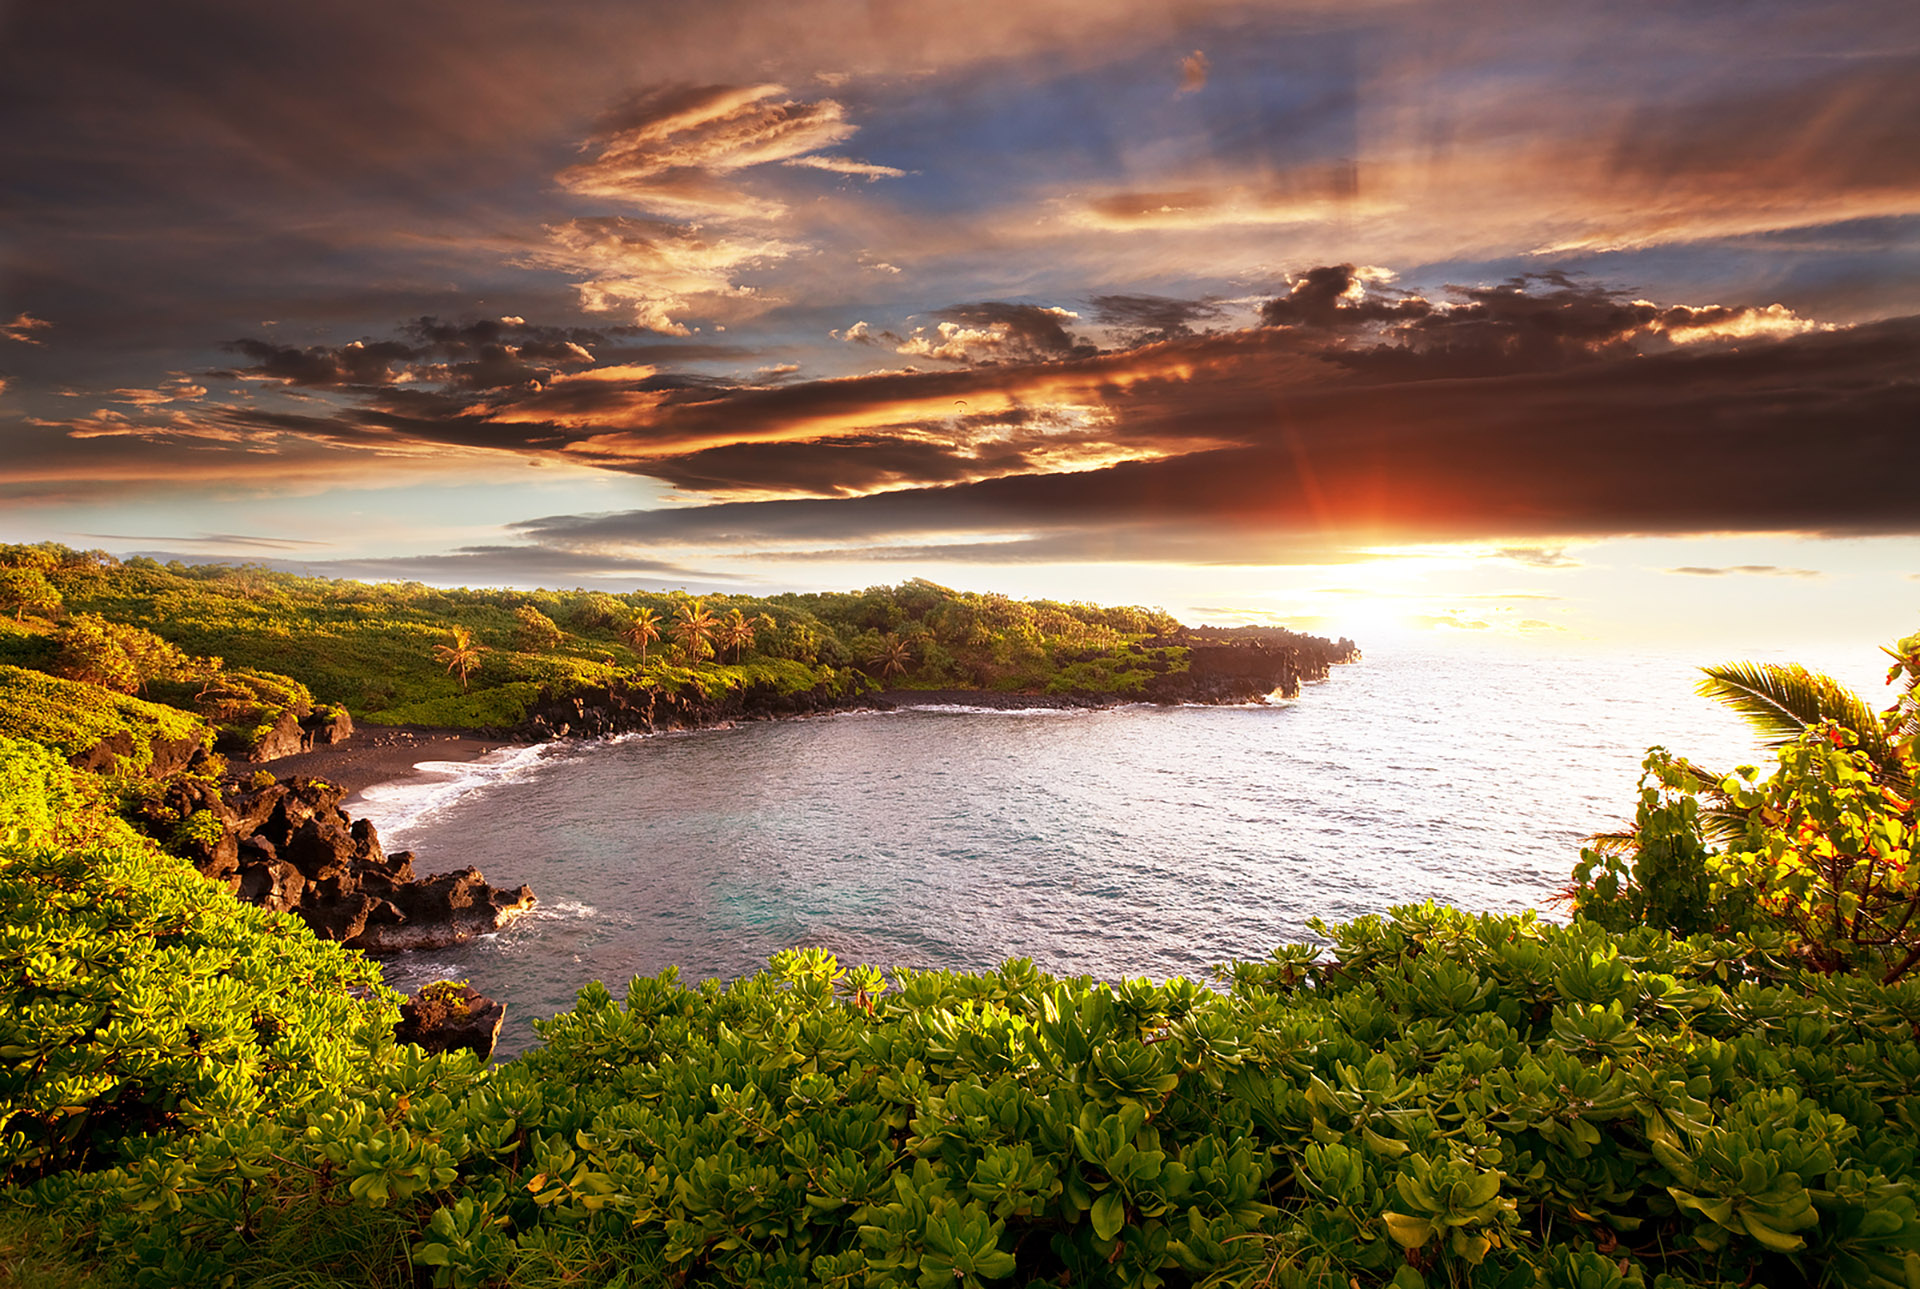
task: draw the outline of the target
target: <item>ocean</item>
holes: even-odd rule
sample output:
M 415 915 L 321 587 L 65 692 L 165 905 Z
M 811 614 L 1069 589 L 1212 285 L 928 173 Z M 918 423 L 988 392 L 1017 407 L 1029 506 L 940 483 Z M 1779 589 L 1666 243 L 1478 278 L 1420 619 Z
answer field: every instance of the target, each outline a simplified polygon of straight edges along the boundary
M 1550 918 L 1585 836 L 1631 818 L 1643 751 L 1656 742 L 1715 769 L 1759 761 L 1763 754 L 1738 718 L 1693 692 L 1700 657 L 1457 646 L 1381 648 L 1289 701 L 1253 706 L 1000 711 L 962 707 L 850 714 L 645 737 L 503 749 L 472 765 L 423 765 L 417 777 L 360 793 L 347 808 L 376 821 L 388 850 L 413 849 L 422 874 L 476 864 L 495 885 L 531 884 L 541 906 L 507 931 L 456 948 L 389 959 L 385 974 L 397 989 L 457 977 L 509 1005 L 498 1055 L 508 1058 L 535 1042 L 531 1021 L 569 1008 L 581 984 L 599 978 L 619 997 L 628 978 L 678 965 L 685 980 L 751 974 L 783 947 L 824 946 L 846 964 L 977 970 L 1020 956 L 1056 974 L 1206 978 L 1226 960 L 1265 957 L 1278 943 L 1313 940 L 1308 918 L 1338 921 L 1428 899 L 1492 913 L 1537 909 Z M 1876 654 L 1808 659 L 1882 702 Z

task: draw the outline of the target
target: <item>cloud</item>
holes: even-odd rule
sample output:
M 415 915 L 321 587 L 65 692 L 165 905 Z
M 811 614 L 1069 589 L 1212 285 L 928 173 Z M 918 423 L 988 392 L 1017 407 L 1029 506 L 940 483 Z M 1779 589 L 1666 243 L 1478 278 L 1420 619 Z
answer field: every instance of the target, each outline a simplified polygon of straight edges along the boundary
M 447 554 L 369 558 L 294 558 L 248 555 L 247 563 L 307 576 L 375 582 L 417 581 L 438 585 L 501 586 L 523 588 L 569 586 L 626 591 L 642 579 L 661 584 L 717 589 L 739 583 L 743 579 L 728 573 L 703 570 L 665 561 L 530 546 L 464 545 Z M 181 552 L 178 546 L 203 546 L 212 542 L 247 545 L 246 540 L 172 538 L 119 538 L 160 543 L 153 547 L 123 551 L 126 555 L 199 564 L 221 559 L 204 550 Z M 260 543 L 262 549 L 319 545 L 315 543 Z
M 1178 93 L 1183 95 L 1197 92 L 1205 87 L 1208 81 L 1211 65 L 1207 56 L 1202 50 L 1194 50 L 1180 60 L 1180 70 L 1181 78 Z
M 1738 565 L 1724 567 L 1684 566 L 1667 569 L 1669 573 L 1686 575 L 1715 577 L 1734 575 L 1747 575 L 1804 578 L 1817 578 L 1823 576 L 1819 571 L 1768 565 Z
M 157 388 L 125 388 L 114 390 L 110 397 L 115 401 L 144 407 L 199 400 L 209 393 L 207 387 L 177 373 Z
M 1580 567 L 1579 561 L 1567 556 L 1562 548 L 1534 546 L 1509 546 L 1500 548 L 1493 553 L 1494 557 L 1513 561 L 1531 567 L 1553 569 Z
M 307 548 L 322 548 L 335 544 L 331 542 L 224 533 L 203 534 L 197 537 L 136 535 L 109 533 L 81 533 L 81 537 L 87 540 L 138 543 L 175 543 L 193 545 L 252 548 L 267 550 L 295 550 Z
M 809 103 L 785 97 L 786 88 L 775 83 L 749 86 L 671 86 L 652 91 L 619 112 L 586 146 L 600 148 L 594 160 L 561 172 L 559 182 L 572 191 L 599 196 L 616 196 L 645 205 L 652 180 L 675 169 L 692 169 L 723 173 L 793 159 L 847 140 L 855 131 L 839 103 L 828 98 Z
M 1920 317 L 1833 329 L 1755 330 L 1675 343 L 1672 329 L 1733 322 L 1762 311 L 1651 303 L 1562 273 L 1543 273 L 1426 296 L 1385 286 L 1388 274 L 1335 265 L 1294 273 L 1262 326 L 1179 335 L 1205 304 L 1166 297 L 1097 297 L 1096 316 L 1140 332 L 1132 348 L 1097 350 L 1069 310 L 995 301 L 953 307 L 919 334 L 928 349 L 952 345 L 943 367 L 810 380 L 745 362 L 735 377 L 674 370 L 671 345 L 628 345 L 621 330 L 541 326 L 518 316 L 461 321 L 416 316 L 384 336 L 324 347 L 235 341 L 262 403 L 136 404 L 37 424 L 106 456 L 134 443 L 180 447 L 179 475 L 235 470 L 232 457 L 281 457 L 310 469 L 327 454 L 408 458 L 452 451 L 644 474 L 716 502 L 606 521 L 624 542 L 683 546 L 735 542 L 765 553 L 979 546 L 985 558 L 1029 559 L 1123 550 L 1131 557 L 1246 562 L 1307 548 L 1322 551 L 1478 539 L 1498 557 L 1545 569 L 1571 565 L 1560 544 L 1584 536 L 1725 531 L 1920 532 L 1920 509 L 1896 482 L 1920 468 L 1920 448 L 1903 429 L 1920 421 L 1920 388 L 1911 375 Z M 842 335 L 892 347 L 903 338 L 857 324 Z
M 1189 338 L 1196 334 L 1194 323 L 1218 321 L 1225 317 L 1226 311 L 1220 303 L 1211 299 L 1192 300 L 1142 294 L 1112 294 L 1095 296 L 1091 301 L 1096 322 L 1113 330 L 1123 345 L 1130 346 Z
M 1920 513 L 1903 481 L 1920 467 L 1920 448 L 1902 428 L 1920 420 L 1920 391 L 1909 370 L 1920 318 L 1719 348 L 1679 347 L 1652 354 L 1599 351 L 1586 364 L 1541 371 L 1518 359 L 1511 371 L 1434 380 L 1262 381 L 1285 368 L 1284 332 L 1189 341 L 1193 378 L 1148 380 L 1117 391 L 1108 404 L 1120 444 L 1160 444 L 1163 455 L 1070 474 L 1029 474 L 829 500 L 738 502 L 591 518 L 556 517 L 527 529 L 538 540 L 733 545 L 757 550 L 918 545 L 939 534 L 1015 535 L 997 548 L 1008 558 L 1062 547 L 1129 549 L 1134 557 L 1254 561 L 1264 549 L 1306 539 L 1342 543 L 1719 532 L 1920 533 Z M 1182 435 L 1202 428 L 1241 445 L 1166 451 Z M 1561 561 L 1552 545 L 1517 542 L 1506 555 L 1550 567 Z M 760 397 L 805 400 L 823 392 L 803 385 Z M 886 377 L 901 388 L 933 374 Z M 1205 348 L 1218 350 L 1213 368 L 1199 365 Z M 1821 427 L 1814 451 L 1807 426 Z
M 1617 251 L 1742 237 L 1920 214 L 1920 160 L 1896 124 L 1920 114 L 1920 58 L 1910 41 L 1863 49 L 1873 38 L 1829 10 L 1826 37 L 1849 52 L 1787 61 L 1750 47 L 1728 55 L 1719 75 L 1636 77 L 1619 63 L 1521 67 L 1504 62 L 1518 46 L 1462 32 L 1429 32 L 1431 51 L 1417 61 L 1378 68 L 1367 79 L 1367 129 L 1332 155 L 1322 148 L 1291 156 L 1251 143 L 1263 132 L 1223 127 L 1162 165 L 1130 167 L 1123 182 L 1075 182 L 1056 193 L 1059 235 L 1213 232 L 1208 255 L 1216 262 L 1238 231 L 1250 249 L 1278 230 L 1301 246 L 1326 245 L 1325 232 L 1336 229 L 1347 252 L 1407 262 Z M 1716 41 L 1763 40 L 1764 22 L 1751 33 L 1718 32 Z M 1602 44 L 1632 43 L 1613 30 L 1589 34 Z M 1671 67 L 1667 53 L 1648 50 L 1646 67 Z M 1170 241 L 1142 252 L 1149 259 L 1179 252 Z
M 627 313 L 636 325 L 668 335 L 690 335 L 692 330 L 676 317 L 696 309 L 707 316 L 748 317 L 767 304 L 751 287 L 734 282 L 739 270 L 785 258 L 797 248 L 791 243 L 769 235 L 714 231 L 662 221 L 615 216 L 574 219 L 547 229 L 551 245 L 526 257 L 529 264 L 557 269 L 574 278 L 581 306 L 590 313 Z
M 1379 286 L 1390 274 L 1345 264 L 1313 268 L 1292 278 L 1287 293 L 1263 304 L 1260 315 L 1265 326 L 1363 339 L 1364 345 L 1339 340 L 1327 355 L 1342 364 L 1411 376 L 1483 374 L 1564 367 L 1606 356 L 1644 353 L 1670 347 L 1791 336 L 1826 328 L 1781 306 L 1660 305 L 1558 270 L 1522 274 L 1493 285 L 1449 286 L 1438 300 Z
M 917 328 L 894 347 L 896 353 L 970 365 L 1044 362 L 1094 355 L 1098 347 L 1068 331 L 1067 324 L 1078 321 L 1079 315 L 1063 308 L 989 301 L 948 307 L 932 315 L 940 320 L 932 329 Z
M 53 324 L 47 320 L 35 317 L 23 310 L 8 322 L 0 323 L 0 338 L 24 344 L 37 345 L 44 343 L 33 333 L 51 328 Z
M 908 172 L 898 168 L 838 157 L 822 156 L 805 156 L 786 160 L 782 164 L 793 167 L 811 168 L 838 174 L 872 180 L 904 177 Z
M 474 390 L 543 388 L 566 370 L 593 366 L 597 361 L 591 349 L 606 343 L 607 333 L 590 329 L 531 326 L 519 316 L 452 323 L 428 315 L 401 324 L 402 339 L 358 339 L 339 346 L 290 346 L 256 338 L 244 338 L 227 343 L 226 349 L 255 360 L 232 373 L 243 378 L 274 381 L 306 389 L 429 383 Z

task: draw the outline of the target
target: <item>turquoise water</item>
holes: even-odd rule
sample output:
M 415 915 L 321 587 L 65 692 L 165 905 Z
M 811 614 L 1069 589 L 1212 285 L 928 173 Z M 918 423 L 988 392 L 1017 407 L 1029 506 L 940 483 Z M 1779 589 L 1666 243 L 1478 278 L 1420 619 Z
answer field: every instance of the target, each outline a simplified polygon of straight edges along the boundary
M 1277 706 L 1010 712 L 948 709 L 862 714 L 498 753 L 486 763 L 372 791 L 348 808 L 375 818 L 390 849 L 414 848 L 423 873 L 476 863 L 495 884 L 530 883 L 542 907 L 510 930 L 457 949 L 394 960 L 387 975 L 401 989 L 453 975 L 510 1004 L 503 1055 L 532 1042 L 531 1019 L 569 1008 L 580 984 L 598 977 L 619 993 L 630 976 L 678 964 L 688 978 L 748 974 L 781 947 L 823 945 L 846 962 L 979 969 L 1021 955 L 1056 973 L 1206 977 L 1213 965 L 1308 937 L 1309 916 L 1339 920 L 1426 898 L 1494 912 L 1539 907 L 1565 882 L 1583 837 L 1630 814 L 1643 748 L 1656 741 L 1716 766 L 1756 759 L 1756 748 L 1738 721 L 1693 693 L 1692 659 L 1451 651 L 1377 655 Z M 1866 688 L 1875 664 L 1866 657 L 1844 678 Z

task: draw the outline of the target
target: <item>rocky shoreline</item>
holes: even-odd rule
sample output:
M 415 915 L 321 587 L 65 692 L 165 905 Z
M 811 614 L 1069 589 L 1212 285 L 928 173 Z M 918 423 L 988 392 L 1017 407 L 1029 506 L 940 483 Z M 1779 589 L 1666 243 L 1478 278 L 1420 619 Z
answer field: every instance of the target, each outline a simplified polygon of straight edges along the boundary
M 566 737 L 590 738 L 704 728 L 741 721 L 778 719 L 853 710 L 885 710 L 918 705 L 965 705 L 987 707 L 1099 708 L 1140 701 L 1164 705 L 1229 705 L 1255 702 L 1270 695 L 1297 698 L 1302 684 L 1328 679 L 1332 666 L 1359 660 L 1359 649 L 1349 640 L 1329 641 L 1283 633 L 1284 644 L 1253 635 L 1192 632 L 1138 645 L 1143 657 L 1155 646 L 1176 645 L 1188 649 L 1187 669 L 1152 675 L 1141 692 L 1121 694 L 1082 690 L 1051 694 L 980 690 L 886 690 L 850 695 L 824 689 L 785 693 L 766 687 L 754 687 L 713 697 L 669 693 L 651 688 L 603 687 L 562 696 L 542 695 L 519 726 L 497 733 L 503 742 L 537 742 Z
M 423 760 L 467 761 L 509 744 L 691 729 L 849 711 L 941 706 L 996 708 L 1097 708 L 1129 703 L 1225 705 L 1297 695 L 1302 683 L 1328 679 L 1331 666 L 1359 659 L 1353 643 L 1291 636 L 1279 642 L 1215 631 L 1148 643 L 1188 648 L 1187 668 L 1161 671 L 1138 693 L 1015 693 L 991 690 L 883 690 L 851 695 L 820 689 L 785 694 L 763 686 L 713 697 L 614 687 L 563 696 L 543 695 L 519 727 L 479 732 L 413 727 L 358 727 L 343 709 L 284 716 L 249 779 L 231 775 L 217 786 L 205 779 L 172 774 L 134 817 L 134 823 L 187 856 L 201 873 L 257 907 L 298 915 L 322 938 L 380 955 L 450 946 L 503 929 L 537 903 L 529 887 L 495 888 L 474 867 L 416 877 L 412 852 L 385 853 L 371 819 L 352 819 L 341 806 L 350 794 L 406 776 Z M 429 985 L 407 1002 L 398 1035 L 434 1050 L 465 1047 L 490 1056 L 505 1008 L 462 985 Z

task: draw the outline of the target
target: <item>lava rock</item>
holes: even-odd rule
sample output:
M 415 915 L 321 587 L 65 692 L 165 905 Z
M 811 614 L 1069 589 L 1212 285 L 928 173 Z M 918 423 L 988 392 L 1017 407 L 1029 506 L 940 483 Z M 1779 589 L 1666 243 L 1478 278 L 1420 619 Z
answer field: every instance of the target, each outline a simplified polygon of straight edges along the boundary
M 505 1005 L 474 990 L 466 982 L 443 982 L 430 983 L 401 1004 L 401 1020 L 394 1030 L 397 1042 L 417 1044 L 431 1054 L 471 1049 L 484 1060 L 492 1055 L 505 1015 Z

